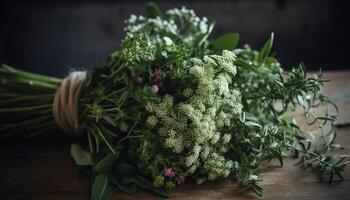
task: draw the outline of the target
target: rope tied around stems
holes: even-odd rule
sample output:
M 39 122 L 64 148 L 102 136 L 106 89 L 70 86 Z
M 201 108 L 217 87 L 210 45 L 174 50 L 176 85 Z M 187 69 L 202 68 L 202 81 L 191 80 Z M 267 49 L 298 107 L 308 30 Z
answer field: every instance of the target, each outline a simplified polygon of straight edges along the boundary
M 56 92 L 54 97 L 53 106 L 53 113 L 54 119 L 58 127 L 62 129 L 67 133 L 73 136 L 80 136 L 82 131 L 86 125 L 80 122 L 78 113 L 79 109 L 78 102 L 80 94 L 81 89 L 85 81 L 86 77 L 86 71 L 76 71 L 71 73 L 65 78 L 64 78 Z

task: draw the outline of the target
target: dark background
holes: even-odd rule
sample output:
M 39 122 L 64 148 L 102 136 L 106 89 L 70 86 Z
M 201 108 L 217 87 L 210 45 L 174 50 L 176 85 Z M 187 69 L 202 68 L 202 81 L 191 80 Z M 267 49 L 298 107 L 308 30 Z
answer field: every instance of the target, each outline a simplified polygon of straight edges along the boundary
M 144 8 L 148 2 L 140 0 L 119 1 L 105 0 L 95 1 L 89 0 L 19 1 L 14 0 L 0 3 L 0 61 L 19 68 L 56 76 L 63 76 L 72 68 L 77 69 L 88 68 L 96 62 L 103 62 L 110 52 L 119 48 L 120 42 L 124 35 L 124 19 L 128 18 L 130 14 L 145 14 Z M 167 9 L 184 5 L 195 10 L 199 16 L 207 16 L 210 21 L 216 21 L 215 36 L 230 32 L 236 32 L 240 34 L 240 46 L 247 43 L 256 48 L 260 48 L 271 32 L 275 32 L 275 46 L 273 50 L 284 66 L 288 69 L 302 61 L 312 70 L 322 69 L 329 70 L 350 69 L 347 59 L 350 37 L 348 28 L 350 17 L 349 1 L 331 0 L 256 0 L 212 1 L 208 0 L 164 1 L 155 1 L 163 11 Z

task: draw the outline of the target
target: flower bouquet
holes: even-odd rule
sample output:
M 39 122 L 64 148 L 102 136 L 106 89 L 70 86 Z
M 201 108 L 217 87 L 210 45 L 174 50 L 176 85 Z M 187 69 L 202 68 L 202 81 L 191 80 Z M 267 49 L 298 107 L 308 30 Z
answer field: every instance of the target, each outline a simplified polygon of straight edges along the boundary
M 336 115 L 337 108 L 327 96 L 322 93 L 322 86 L 326 81 L 321 72 L 313 77 L 307 76 L 303 63 L 291 70 L 285 71 L 276 58 L 270 55 L 274 34 L 269 38 L 260 50 L 255 50 L 247 45 L 241 48 L 237 47 L 239 36 L 234 33 L 224 35 L 216 39 L 209 39 L 215 24 L 196 16 L 193 10 L 175 8 L 162 13 L 154 3 L 147 5 L 148 17 L 131 15 L 126 22 L 126 35 L 121 44 L 121 49 L 110 54 L 106 63 L 93 66 L 91 70 L 85 72 L 73 71 L 64 80 L 23 71 L 4 65 L 0 68 L 0 128 L 1 138 L 48 137 L 59 135 L 63 131 L 81 140 L 71 145 L 71 153 L 77 165 L 93 179 L 91 199 L 110 199 L 114 189 L 134 194 L 138 189 L 146 189 L 167 197 L 167 191 L 186 181 L 194 181 L 199 184 L 217 179 L 230 178 L 239 182 L 241 187 L 254 191 L 257 195 L 262 196 L 262 188 L 259 184 L 262 162 L 266 160 L 277 159 L 281 165 L 288 152 L 294 153 L 303 167 L 311 167 L 318 170 L 321 180 L 327 176 L 331 182 L 334 178 L 340 178 L 346 163 L 343 158 L 334 158 L 327 153 L 331 150 L 341 147 L 335 143 L 336 132 L 333 125 Z M 322 133 L 322 145 L 313 145 L 308 133 L 302 130 L 293 118 L 285 114 L 294 111 L 301 107 L 310 125 L 316 124 Z M 319 116 L 312 111 L 319 107 L 325 108 L 325 112 Z

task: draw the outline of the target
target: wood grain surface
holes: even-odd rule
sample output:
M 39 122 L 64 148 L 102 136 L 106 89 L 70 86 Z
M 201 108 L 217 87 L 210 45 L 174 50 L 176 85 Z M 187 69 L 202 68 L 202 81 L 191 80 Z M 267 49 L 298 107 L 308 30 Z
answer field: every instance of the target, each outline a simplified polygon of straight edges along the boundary
M 0 142 L 0 199 L 5 200 L 15 199 L 34 200 L 72 200 L 89 199 L 90 185 L 88 180 L 77 179 L 75 175 L 75 168 L 74 163 L 69 153 L 69 146 L 72 141 L 64 140 L 46 140 L 44 141 L 32 140 L 30 141 Z M 350 166 L 347 167 L 344 173 L 344 177 L 345 181 L 331 184 L 325 183 L 319 183 L 318 178 L 311 170 L 305 170 L 293 165 L 298 161 L 294 159 L 286 159 L 284 167 L 279 167 L 278 163 L 274 160 L 268 163 L 264 163 L 262 179 L 262 184 L 264 188 L 263 199 L 274 199 L 278 200 L 283 199 L 316 199 L 320 200 L 343 199 L 350 199 Z M 332 81 L 327 83 L 324 90 L 339 107 L 340 113 L 337 121 L 338 127 L 338 135 L 337 142 L 344 146 L 344 149 L 333 152 L 333 155 L 350 157 L 350 71 L 339 71 L 335 72 L 326 72 L 325 76 Z M 251 193 L 242 193 L 236 183 L 229 180 L 209 182 L 200 185 L 196 185 L 192 183 L 186 183 L 170 192 L 170 199 L 194 200 L 199 199 L 207 200 L 222 199 L 248 200 L 259 199 L 257 196 Z M 163 199 L 148 192 L 140 192 L 133 195 L 129 195 L 121 193 L 115 193 L 112 199 L 130 199 L 128 200 L 141 199 L 147 200 L 156 199 Z M 296 114 L 297 119 L 300 124 L 305 124 L 305 120 L 300 115 Z M 309 130 L 317 135 L 317 133 L 312 126 Z

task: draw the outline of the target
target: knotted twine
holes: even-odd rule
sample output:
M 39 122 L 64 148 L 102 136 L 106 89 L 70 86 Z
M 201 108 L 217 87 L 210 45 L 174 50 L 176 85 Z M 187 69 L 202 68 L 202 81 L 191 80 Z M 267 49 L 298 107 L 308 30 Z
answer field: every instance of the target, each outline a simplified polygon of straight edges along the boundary
M 58 127 L 62 129 L 67 133 L 73 136 L 79 136 L 84 128 L 85 124 L 81 123 L 79 117 L 79 107 L 78 103 L 80 92 L 86 78 L 86 72 L 82 71 L 76 71 L 71 73 L 65 78 L 64 78 L 56 92 L 54 97 L 53 106 L 53 113 L 54 119 Z

